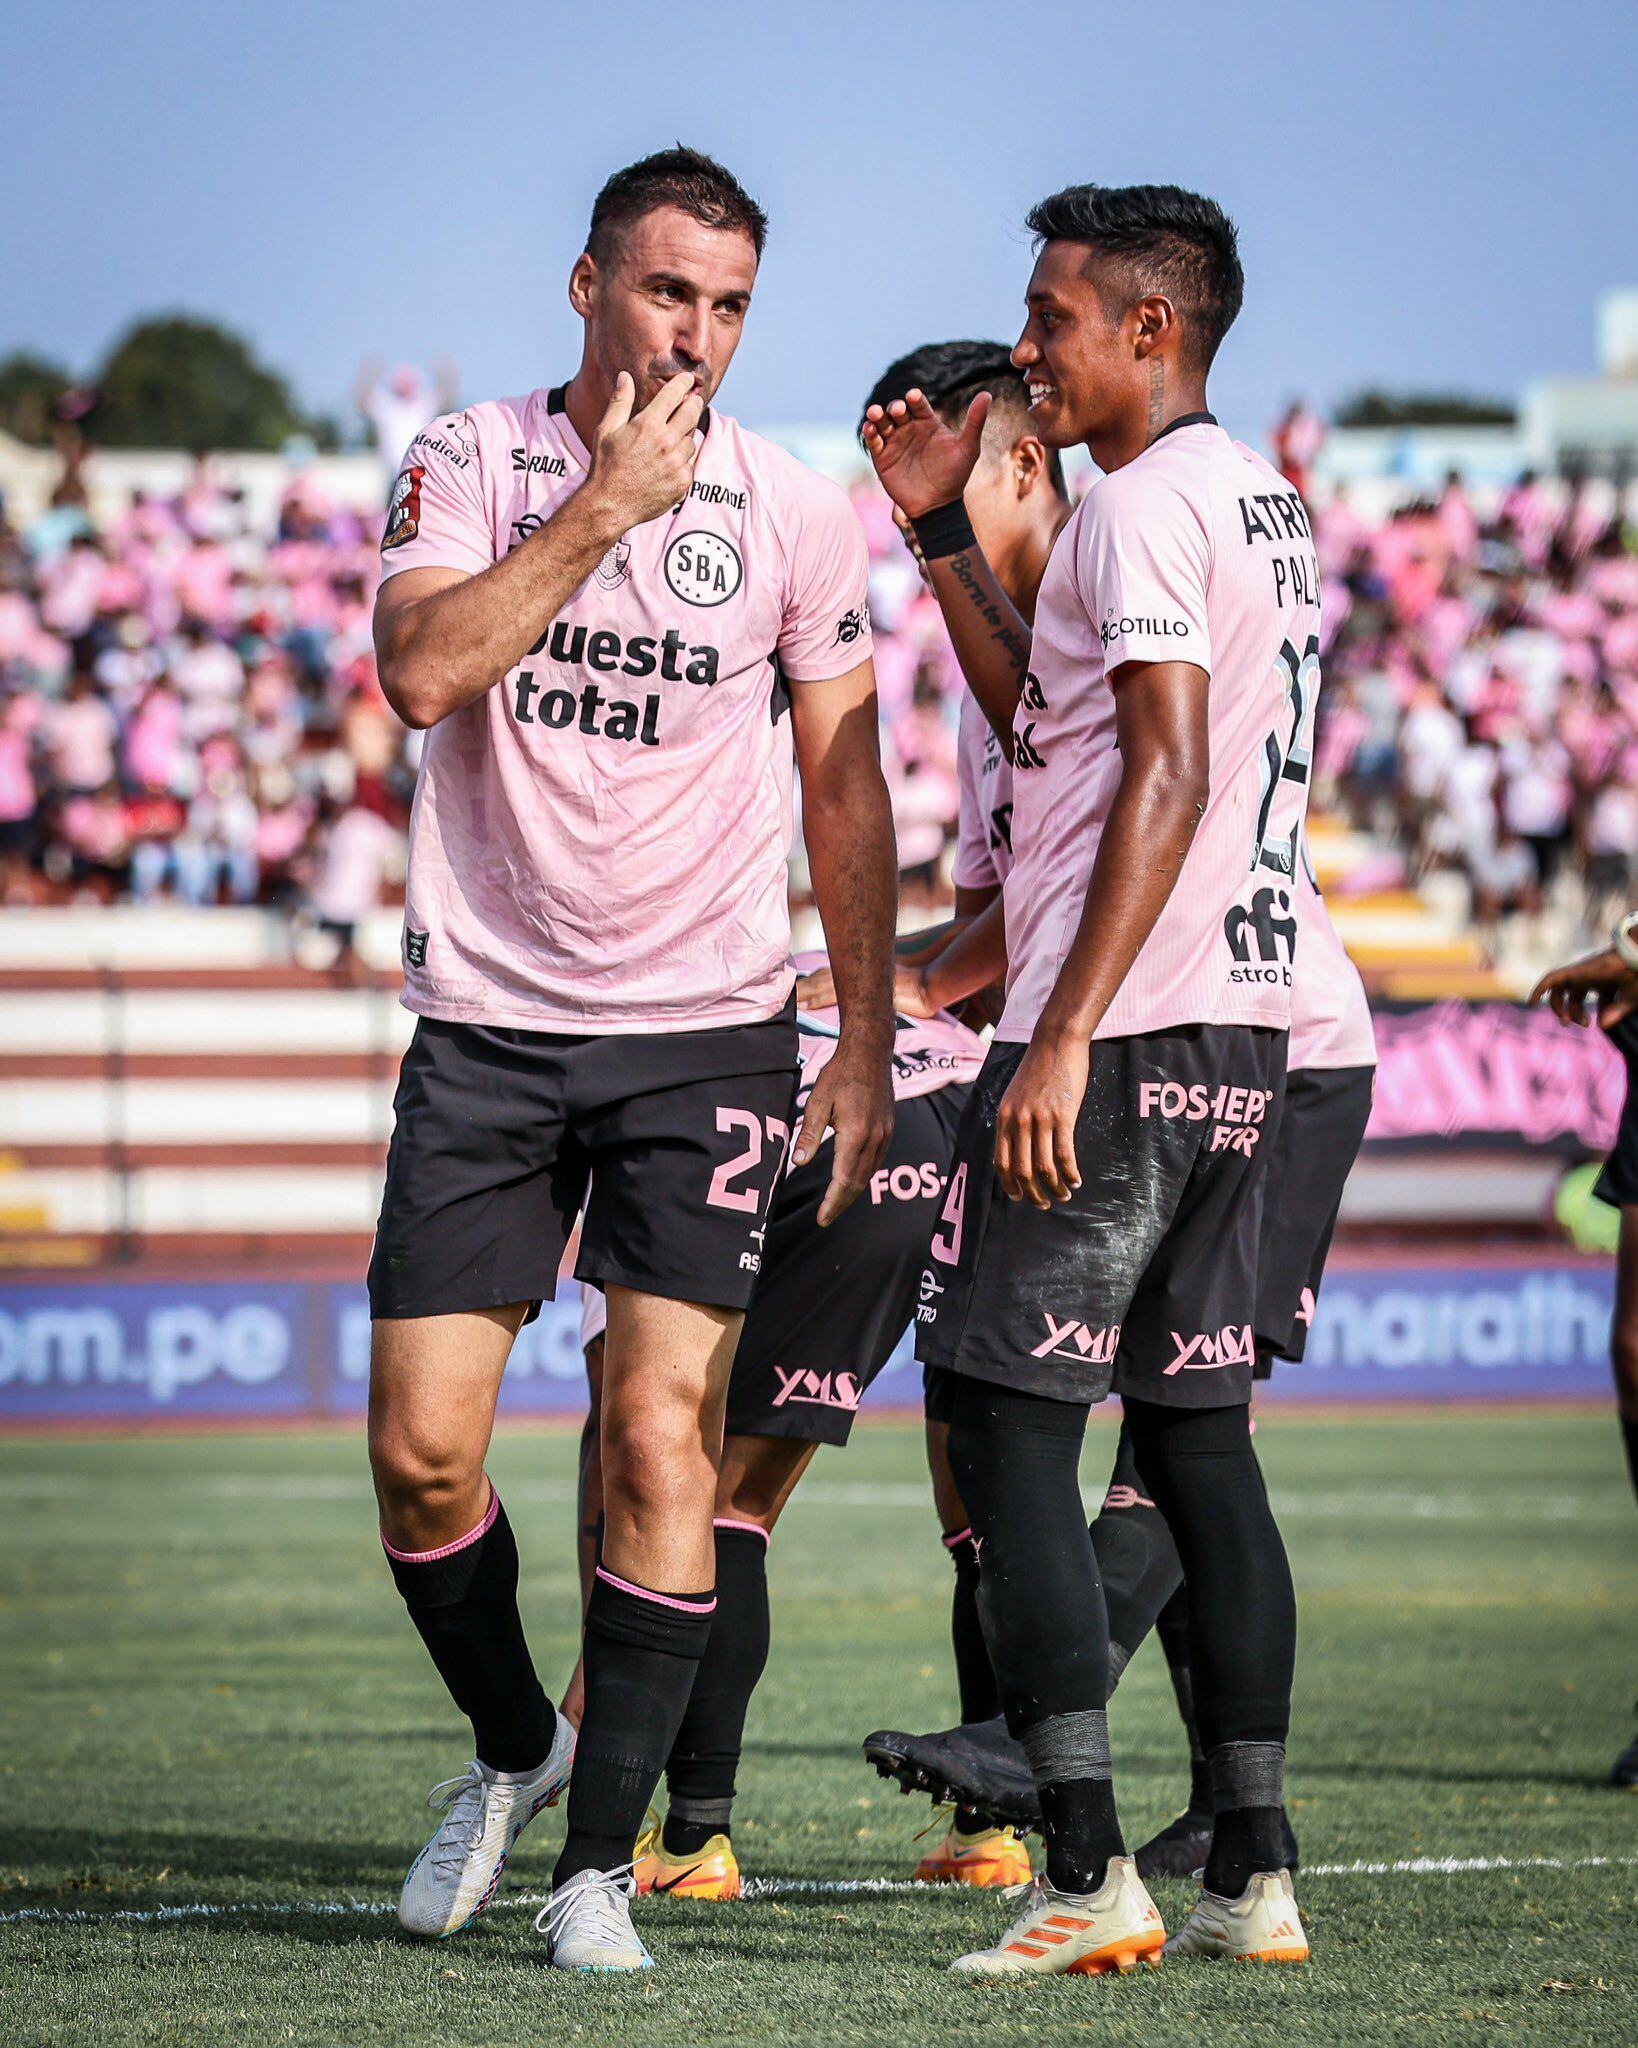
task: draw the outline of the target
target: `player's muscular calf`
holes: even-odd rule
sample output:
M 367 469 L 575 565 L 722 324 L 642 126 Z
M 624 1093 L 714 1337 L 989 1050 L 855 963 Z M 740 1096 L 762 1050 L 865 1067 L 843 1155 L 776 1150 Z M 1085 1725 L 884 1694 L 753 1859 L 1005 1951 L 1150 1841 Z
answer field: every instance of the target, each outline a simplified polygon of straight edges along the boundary
M 491 568 L 474 577 L 439 568 L 413 569 L 385 581 L 377 597 L 374 635 L 383 692 L 405 723 L 425 729 L 484 694 L 524 657 L 601 559 L 624 535 L 687 498 L 697 452 L 694 436 L 704 407 L 691 374 L 673 376 L 642 411 L 633 414 L 633 380 L 621 372 L 595 437 L 588 480 L 535 533 Z

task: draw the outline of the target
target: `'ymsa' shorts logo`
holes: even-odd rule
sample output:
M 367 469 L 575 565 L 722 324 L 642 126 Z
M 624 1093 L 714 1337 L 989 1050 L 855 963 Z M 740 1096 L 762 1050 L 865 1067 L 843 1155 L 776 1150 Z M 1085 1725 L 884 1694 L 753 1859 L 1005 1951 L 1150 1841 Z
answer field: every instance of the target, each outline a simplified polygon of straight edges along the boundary
M 678 535 L 668 546 L 662 564 L 667 585 L 675 595 L 694 606 L 711 607 L 725 603 L 737 593 L 743 580 L 743 562 L 732 544 L 721 535 L 697 530 Z

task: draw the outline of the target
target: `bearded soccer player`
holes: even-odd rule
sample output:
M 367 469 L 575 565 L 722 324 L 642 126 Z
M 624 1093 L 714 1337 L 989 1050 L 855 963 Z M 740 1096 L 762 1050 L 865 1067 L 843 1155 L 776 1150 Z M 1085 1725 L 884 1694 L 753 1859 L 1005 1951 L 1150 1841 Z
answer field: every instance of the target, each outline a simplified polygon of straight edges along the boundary
M 841 491 L 708 406 L 738 346 L 765 236 L 764 214 L 720 165 L 679 147 L 618 172 L 600 192 L 568 294 L 586 329 L 580 366 L 567 384 L 440 419 L 411 445 L 390 502 L 375 630 L 384 690 L 407 722 L 430 730 L 413 813 L 405 941 L 406 1003 L 421 1018 L 403 1068 L 370 1284 L 374 1320 L 369 1443 L 388 1557 L 411 1616 L 476 1740 L 472 1768 L 442 1791 L 447 1816 L 405 1878 L 399 1919 L 425 1935 L 455 1932 L 491 1899 L 517 1832 L 570 1782 L 567 1836 L 540 1923 L 555 1967 L 614 1971 L 650 1965 L 629 1913 L 634 1838 L 685 1708 L 716 1598 L 712 1516 L 727 1378 L 793 1116 L 797 1048 L 786 892 L 794 752 L 803 776 L 807 848 L 838 979 L 840 1036 L 792 1148 L 802 1165 L 833 1130 L 832 1171 L 815 1220 L 826 1227 L 871 1180 L 891 1132 L 893 842 L 879 759 L 863 536 Z M 601 1413 L 607 1523 L 586 1625 L 586 1707 L 579 1740 L 544 1698 L 518 1620 L 516 1545 L 484 1467 L 499 1384 L 516 1330 L 545 1296 L 589 1181 L 577 1273 L 607 1290 L 609 1323 Z
M 1029 217 L 1040 244 L 1015 361 L 1027 376 L 1034 426 L 1049 445 L 1086 444 L 1103 473 L 1058 539 L 1040 594 L 1032 640 L 981 553 L 962 503 L 987 410 L 981 397 L 953 432 L 917 392 L 875 414 L 866 443 L 889 494 L 911 519 L 969 684 L 1013 754 L 1015 865 L 1005 884 L 1008 1004 L 965 1115 L 921 1307 L 923 1361 L 954 1374 L 950 1462 L 981 1546 L 980 1613 L 1008 1724 L 1026 1748 L 1041 1804 L 1047 1871 L 998 1946 L 960 1959 L 964 1975 L 1100 1973 L 1174 1954 L 1300 1961 L 1308 1954 L 1282 1852 L 1283 1769 L 1295 1642 L 1294 1590 L 1249 1435 L 1263 1140 L 1284 1088 L 1296 924 L 1293 905 L 1318 671 L 1318 573 L 1302 503 L 1272 468 L 1230 440 L 1207 409 L 1206 372 L 1244 296 L 1234 229 L 1217 205 L 1173 187 L 1076 188 L 1047 199 Z M 1113 1796 L 1107 1725 L 1109 1622 L 1077 1480 L 1089 1405 L 1119 1391 L 1140 1471 L 1176 1542 L 1191 1592 L 1191 1660 L 1217 1811 L 1205 1890 L 1171 1942 L 1125 1848 Z

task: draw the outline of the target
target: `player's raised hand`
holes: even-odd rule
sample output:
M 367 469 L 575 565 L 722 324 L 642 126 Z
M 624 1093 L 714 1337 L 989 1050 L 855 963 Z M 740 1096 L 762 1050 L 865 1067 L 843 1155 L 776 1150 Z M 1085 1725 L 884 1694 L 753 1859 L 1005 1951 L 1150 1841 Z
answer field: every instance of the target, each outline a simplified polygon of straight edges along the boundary
M 958 431 L 944 424 L 920 389 L 912 389 L 903 399 L 867 408 L 862 439 L 884 488 L 909 519 L 961 498 L 978 459 L 984 423 L 992 404 L 992 394 L 979 392 L 972 402 Z
M 613 395 L 594 436 L 591 470 L 585 488 L 593 492 L 608 512 L 611 526 L 621 535 L 683 502 L 692 481 L 697 452 L 694 435 L 705 406 L 692 376 L 685 371 L 671 377 L 643 410 L 634 413 L 635 386 L 631 377 L 623 371 L 616 376 Z
M 819 1227 L 829 1226 L 868 1186 L 890 1143 L 894 1125 L 893 1095 L 887 1061 L 853 1053 L 844 1041 L 813 1083 L 792 1148 L 792 1165 L 801 1166 L 817 1154 L 827 1129 L 834 1133 L 832 1175 L 816 1217 Z
M 1030 1045 L 1003 1098 L 997 1118 L 995 1161 L 1005 1192 L 1013 1200 L 1028 1200 L 1045 1211 L 1056 1201 L 1067 1201 L 1082 1182 L 1075 1149 L 1075 1127 L 1085 1094 L 1089 1072 L 1089 1048 L 1084 1040 L 1037 1037 Z
M 1638 1011 L 1638 975 L 1612 947 L 1549 972 L 1537 983 L 1529 998 L 1531 1004 L 1546 1001 L 1561 1022 L 1585 1026 L 1591 1021 L 1594 1007 L 1600 1024 L 1606 1031 Z

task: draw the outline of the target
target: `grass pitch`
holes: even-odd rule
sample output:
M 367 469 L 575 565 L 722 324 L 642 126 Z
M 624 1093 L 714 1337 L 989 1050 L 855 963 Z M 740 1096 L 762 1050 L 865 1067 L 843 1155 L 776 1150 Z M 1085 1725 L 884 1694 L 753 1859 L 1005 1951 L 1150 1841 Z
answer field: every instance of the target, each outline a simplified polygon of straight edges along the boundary
M 1638 1800 L 1604 1785 L 1638 1679 L 1637 1525 L 1612 1423 L 1601 1415 L 1307 1420 L 1271 1415 L 1258 1436 L 1299 1576 L 1303 1637 L 1290 1778 L 1315 1960 L 1298 1971 L 1173 1964 L 1141 1978 L 974 1988 L 944 1974 L 949 1957 L 990 1937 L 1007 1909 L 987 1894 L 846 1888 L 908 1877 L 930 1809 L 876 1780 L 857 1745 L 873 1725 L 934 1726 L 952 1717 L 947 1570 L 928 1503 L 916 1430 L 866 1427 L 848 1453 L 824 1452 L 773 1544 L 774 1659 L 752 1711 L 736 1838 L 748 1876 L 776 1883 L 738 1907 L 647 1901 L 637 1910 L 660 1967 L 642 1979 L 567 1978 L 546 1971 L 530 1922 L 562 1822 L 548 1815 L 521 1842 L 498 1904 L 464 1937 L 430 1948 L 398 1940 L 389 1911 L 408 1859 L 431 1826 L 420 1798 L 468 1760 L 461 1732 L 403 1615 L 376 1544 L 361 1445 L 337 1436 L 0 1443 L 0 2037 L 6 2044 L 183 2042 L 808 2044 L 1280 2042 L 1623 2042 L 1638 2039 Z M 524 1550 L 526 1615 L 548 1684 L 567 1673 L 574 1641 L 570 1438 L 516 1434 L 498 1445 L 492 1466 Z M 1134 1842 L 1175 1812 L 1186 1774 L 1162 1659 L 1151 1645 L 1125 1678 L 1112 1715 L 1123 1815 Z M 1114 1437 L 1096 1429 L 1086 1469 L 1094 1493 Z M 1188 1888 L 1162 1884 L 1156 1899 L 1174 1925 Z

